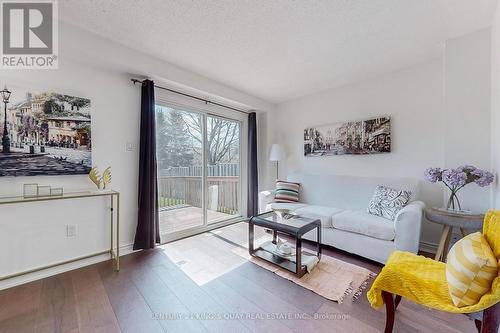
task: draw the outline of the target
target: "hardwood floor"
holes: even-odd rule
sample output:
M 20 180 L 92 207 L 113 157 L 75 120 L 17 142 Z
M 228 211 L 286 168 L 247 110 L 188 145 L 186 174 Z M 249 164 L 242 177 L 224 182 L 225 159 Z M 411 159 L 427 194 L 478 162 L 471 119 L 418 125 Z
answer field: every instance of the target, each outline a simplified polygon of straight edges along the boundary
M 238 264 L 232 256 L 246 244 L 244 233 L 246 225 L 240 224 L 180 241 L 149 251 L 138 252 L 122 257 L 122 270 L 115 273 L 112 262 L 104 262 L 6 290 L 0 291 L 0 332 L 184 332 L 382 332 L 385 321 L 385 310 L 375 311 L 369 306 L 365 293 L 357 300 L 340 304 L 327 300 L 244 259 Z M 465 316 L 432 311 L 403 300 L 398 309 L 394 332 L 475 332 L 474 323 Z M 381 269 L 378 264 L 326 247 L 324 254 L 362 266 L 376 272 Z M 201 253 L 206 254 L 198 260 L 206 263 L 199 268 L 209 273 L 195 272 L 192 267 L 186 270 L 186 260 L 197 257 Z M 225 265 L 231 268 L 222 274 L 210 274 L 211 264 L 219 269 Z M 184 252 L 190 254 L 183 260 L 180 255 Z

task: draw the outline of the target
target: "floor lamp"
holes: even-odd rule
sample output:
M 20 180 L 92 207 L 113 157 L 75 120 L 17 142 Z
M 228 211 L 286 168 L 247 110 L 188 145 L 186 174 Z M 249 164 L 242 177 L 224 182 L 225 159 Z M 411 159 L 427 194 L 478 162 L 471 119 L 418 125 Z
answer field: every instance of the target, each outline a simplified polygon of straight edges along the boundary
M 282 160 L 284 156 L 283 151 L 280 144 L 272 144 L 270 153 L 269 158 L 270 161 L 276 162 L 276 179 L 279 179 L 279 161 L 281 161 Z

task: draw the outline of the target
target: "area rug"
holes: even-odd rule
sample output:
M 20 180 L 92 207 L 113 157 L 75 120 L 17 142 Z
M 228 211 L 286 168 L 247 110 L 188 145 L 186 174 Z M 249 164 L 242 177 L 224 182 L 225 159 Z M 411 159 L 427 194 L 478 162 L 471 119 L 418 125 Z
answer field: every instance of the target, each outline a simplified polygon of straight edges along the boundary
M 374 278 L 376 274 L 367 269 L 327 256 L 323 255 L 320 261 L 314 268 L 311 273 L 305 274 L 302 278 L 298 278 L 295 274 L 267 262 L 259 258 L 252 257 L 250 260 L 254 263 L 279 275 L 330 300 L 342 303 L 346 297 L 351 297 L 353 300 L 359 297 L 367 286 L 370 279 Z

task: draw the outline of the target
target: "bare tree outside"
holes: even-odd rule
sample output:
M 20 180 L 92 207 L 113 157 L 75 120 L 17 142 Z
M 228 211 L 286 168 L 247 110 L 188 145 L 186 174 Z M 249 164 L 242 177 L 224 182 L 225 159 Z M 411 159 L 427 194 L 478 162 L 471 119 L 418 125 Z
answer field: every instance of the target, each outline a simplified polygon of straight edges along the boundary
M 207 137 L 208 155 L 207 159 L 209 165 L 214 165 L 224 163 L 239 163 L 239 143 L 240 127 L 238 122 L 216 117 L 209 116 L 207 119 Z M 183 117 L 188 131 L 193 139 L 198 141 L 201 145 L 202 141 L 202 134 L 203 128 L 202 123 L 202 119 L 193 114 L 187 114 Z M 201 159 L 201 151 L 194 151 Z

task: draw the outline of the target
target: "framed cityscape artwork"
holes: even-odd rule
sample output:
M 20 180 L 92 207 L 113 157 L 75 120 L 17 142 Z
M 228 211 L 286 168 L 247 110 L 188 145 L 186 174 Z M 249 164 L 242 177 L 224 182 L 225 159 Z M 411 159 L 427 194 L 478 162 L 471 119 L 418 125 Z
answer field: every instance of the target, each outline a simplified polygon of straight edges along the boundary
M 345 122 L 336 123 L 331 125 L 314 127 L 308 128 L 304 130 L 304 156 L 324 156 L 354 154 L 358 155 L 363 154 L 389 153 L 391 150 L 391 128 L 390 117 L 380 117 L 361 121 Z
M 86 98 L 71 96 L 54 92 L 38 92 L 32 90 L 12 87 L 9 91 L 10 95 L 7 102 L 4 97 L 5 94 L 0 95 L 1 114 L 0 119 L 0 132 L 2 143 L 0 154 L 0 176 L 72 175 L 81 174 L 88 174 L 92 165 L 91 108 L 91 101 Z

